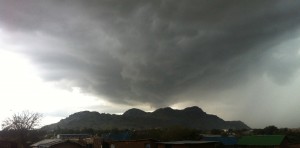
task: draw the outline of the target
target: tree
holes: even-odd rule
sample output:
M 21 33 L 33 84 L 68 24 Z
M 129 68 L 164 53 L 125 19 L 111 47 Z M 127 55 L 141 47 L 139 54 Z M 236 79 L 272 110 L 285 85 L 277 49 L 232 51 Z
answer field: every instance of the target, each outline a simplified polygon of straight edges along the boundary
M 23 111 L 20 113 L 15 113 L 11 118 L 7 118 L 7 119 L 3 121 L 2 126 L 3 130 L 32 130 L 37 126 L 38 126 L 42 117 L 42 114 L 38 113 L 35 113 L 27 111 Z
M 277 134 L 279 131 L 279 130 L 276 126 L 272 125 L 270 126 L 268 126 L 263 129 L 265 135 L 266 134 L 273 135 L 273 134 Z
M 21 113 L 17 113 L 13 114 L 11 118 L 7 118 L 7 119 L 3 121 L 2 126 L 3 129 L 2 134 L 3 132 L 5 138 L 11 140 L 16 141 L 20 146 L 21 147 L 28 147 L 28 143 L 29 141 L 33 142 L 32 141 L 37 138 L 32 138 L 41 134 L 37 131 L 33 129 L 38 126 L 42 117 L 42 114 L 38 113 L 35 113 L 27 111 L 22 111 Z

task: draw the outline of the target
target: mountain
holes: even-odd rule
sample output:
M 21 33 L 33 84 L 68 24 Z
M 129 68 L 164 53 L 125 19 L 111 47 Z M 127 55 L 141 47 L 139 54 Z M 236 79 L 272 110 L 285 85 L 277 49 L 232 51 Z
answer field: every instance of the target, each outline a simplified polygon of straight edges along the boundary
M 123 116 L 127 116 L 128 117 L 133 116 L 138 117 L 147 115 L 147 113 L 146 112 L 139 109 L 133 108 L 134 109 L 130 109 L 123 113 Z
M 84 128 L 103 129 L 111 129 L 115 128 L 122 129 L 138 129 L 161 128 L 173 126 L 181 126 L 191 128 L 201 129 L 205 130 L 212 129 L 250 129 L 247 125 L 240 121 L 225 121 L 217 116 L 215 115 L 208 114 L 198 107 L 194 105 L 193 107 L 189 107 L 182 110 L 176 110 L 169 107 L 165 108 L 161 108 L 156 110 L 152 112 L 146 112 L 136 108 L 130 109 L 123 113 L 123 115 L 108 114 L 95 112 L 85 111 L 75 113 L 66 118 L 61 120 L 57 123 L 49 125 L 43 127 L 43 129 L 48 130 L 53 130 L 57 128 L 66 129 L 80 129 Z

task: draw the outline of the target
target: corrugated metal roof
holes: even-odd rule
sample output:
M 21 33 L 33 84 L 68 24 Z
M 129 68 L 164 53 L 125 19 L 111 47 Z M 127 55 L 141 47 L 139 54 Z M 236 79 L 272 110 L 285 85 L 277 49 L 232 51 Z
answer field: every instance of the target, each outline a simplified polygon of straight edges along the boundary
M 233 137 L 228 137 L 214 136 L 216 137 L 211 136 L 209 137 L 203 137 L 203 140 L 206 141 L 216 141 L 220 142 L 224 145 L 233 145 L 237 144 L 237 140 L 238 142 L 237 138 Z
M 284 135 L 262 135 L 258 136 L 245 136 L 241 137 L 238 141 L 238 145 L 247 145 L 264 146 L 269 146 L 280 145 L 283 141 L 285 137 Z
M 46 148 L 48 148 L 54 145 L 62 143 L 72 143 L 80 145 L 83 145 L 79 143 L 74 141 L 69 140 L 55 139 L 46 139 L 44 140 L 43 140 L 31 145 L 31 147 Z
M 43 140 L 31 145 L 31 147 L 45 147 L 46 148 L 56 144 L 64 142 L 64 140 L 60 139 L 47 139 Z

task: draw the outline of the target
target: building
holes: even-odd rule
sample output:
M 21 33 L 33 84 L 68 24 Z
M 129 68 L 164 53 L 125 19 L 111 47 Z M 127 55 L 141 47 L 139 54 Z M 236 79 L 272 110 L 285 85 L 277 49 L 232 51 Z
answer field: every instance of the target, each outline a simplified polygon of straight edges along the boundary
M 289 144 L 288 148 L 300 148 L 300 144 Z
M 17 148 L 18 146 L 19 145 L 15 142 L 8 141 L 4 140 L 0 140 L 0 148 Z
M 218 142 L 212 141 L 174 141 L 172 142 L 158 142 L 157 144 L 157 148 L 218 148 L 222 146 L 222 144 Z
M 143 139 L 141 140 L 133 140 L 117 141 L 112 141 L 105 143 L 104 142 L 102 148 L 157 148 L 157 144 L 155 143 L 158 141 L 151 139 Z
M 132 134 L 128 131 L 120 133 L 110 133 L 102 134 L 101 136 L 104 140 L 111 141 L 125 141 L 130 139 L 131 135 Z
M 59 139 L 82 139 L 92 137 L 90 135 L 86 134 L 58 134 L 57 137 Z
M 257 135 L 253 136 L 244 136 L 239 139 L 237 145 L 238 148 L 286 148 L 288 147 L 288 143 L 285 136 L 283 135 Z
M 216 141 L 222 143 L 223 147 L 228 148 L 236 147 L 234 146 L 237 144 L 238 140 L 236 137 L 230 136 L 226 137 L 218 135 L 204 135 L 202 139 L 204 141 Z
M 43 140 L 31 145 L 32 148 L 83 148 L 84 146 L 76 142 L 70 141 L 70 140 L 54 139 L 47 139 Z

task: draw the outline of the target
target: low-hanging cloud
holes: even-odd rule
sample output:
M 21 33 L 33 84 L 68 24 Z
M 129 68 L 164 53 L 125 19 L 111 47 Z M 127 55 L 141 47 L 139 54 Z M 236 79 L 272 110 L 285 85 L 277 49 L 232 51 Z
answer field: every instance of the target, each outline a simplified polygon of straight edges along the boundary
M 212 93 L 244 85 L 256 78 L 266 75 L 279 85 L 286 85 L 292 80 L 300 65 L 299 52 L 299 45 L 293 44 L 283 47 L 284 43 L 291 42 L 298 38 L 300 21 L 300 2 L 296 1 L 221 1 L 211 0 L 207 1 L 155 0 L 151 1 L 135 0 L 126 1 L 108 0 L 99 0 L 79 1 L 75 0 L 47 1 L 30 0 L 26 1 L 12 0 L 1 0 L 0 13 L 0 27 L 11 33 L 14 38 L 10 42 L 25 45 L 16 50 L 29 56 L 38 67 L 43 78 L 50 81 L 68 82 L 73 86 L 80 86 L 83 91 L 97 95 L 106 97 L 109 101 L 122 104 L 132 104 L 147 103 L 155 107 L 164 106 L 174 104 L 184 99 L 188 100 L 190 91 L 196 92 L 197 95 Z

